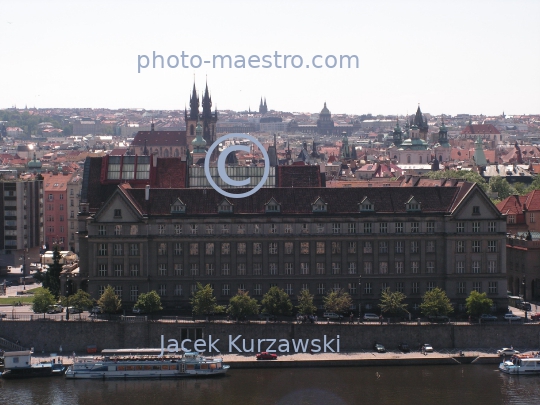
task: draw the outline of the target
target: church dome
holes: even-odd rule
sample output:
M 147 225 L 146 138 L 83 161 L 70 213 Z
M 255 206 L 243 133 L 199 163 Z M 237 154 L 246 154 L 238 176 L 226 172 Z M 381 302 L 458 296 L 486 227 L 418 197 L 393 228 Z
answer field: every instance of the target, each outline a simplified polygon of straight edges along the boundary
M 201 122 L 198 122 L 196 128 L 196 136 L 191 143 L 194 148 L 205 148 L 207 143 L 205 139 L 203 138 L 202 133 L 202 127 L 200 123 Z
M 28 162 L 28 168 L 31 169 L 41 169 L 42 167 L 42 162 L 36 159 L 36 155 L 34 152 L 34 156 L 32 161 Z
M 326 104 L 326 103 L 325 101 L 323 109 L 321 110 L 320 114 L 328 114 L 326 115 L 330 114 L 330 112 L 327 107 Z

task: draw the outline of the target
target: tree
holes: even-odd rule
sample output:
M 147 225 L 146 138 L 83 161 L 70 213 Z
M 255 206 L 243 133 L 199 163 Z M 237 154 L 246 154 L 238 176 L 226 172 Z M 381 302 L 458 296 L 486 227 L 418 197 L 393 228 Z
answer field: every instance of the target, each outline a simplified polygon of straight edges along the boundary
M 236 318 L 242 319 L 250 315 L 255 315 L 259 313 L 259 305 L 256 299 L 249 297 L 249 293 L 246 291 L 241 291 L 239 290 L 237 294 L 230 299 L 228 308 L 227 313 L 233 317 L 238 317 Z
M 407 304 L 403 302 L 406 298 L 405 294 L 398 291 L 392 292 L 387 288 L 382 292 L 381 297 L 381 301 L 379 305 L 381 312 L 390 316 L 402 316 L 407 313 Z
M 220 313 L 224 311 L 223 306 L 217 305 L 217 300 L 213 293 L 213 289 L 210 284 L 206 284 L 204 287 L 201 283 L 197 283 L 197 288 L 195 292 L 194 292 L 190 301 L 192 306 L 193 313 L 197 315 L 208 315 L 216 313 Z
M 48 289 L 57 299 L 60 295 L 60 274 L 62 270 L 62 266 L 60 263 L 61 256 L 57 244 L 53 250 L 53 264 L 49 266 L 44 275 L 42 272 L 38 280 L 43 282 L 43 287 Z
M 89 294 L 83 290 L 79 289 L 75 294 L 69 297 L 69 304 L 75 308 L 80 311 L 84 311 L 86 309 L 90 307 L 92 307 L 92 300 Z M 68 301 L 67 298 L 66 301 Z
M 99 299 L 98 303 L 101 308 L 101 312 L 111 314 L 117 313 L 121 308 L 121 301 L 119 297 L 115 293 L 114 288 L 110 285 L 108 285 Z
M 438 287 L 434 289 L 425 293 L 423 297 L 423 300 L 420 306 L 421 312 L 426 316 L 430 316 L 447 315 L 453 312 L 453 308 L 447 295 L 445 291 L 444 291 Z
M 466 300 L 467 314 L 474 316 L 479 316 L 482 314 L 490 312 L 493 305 L 493 301 L 487 297 L 486 293 L 480 293 L 473 290 L 470 294 Z
M 351 307 L 352 303 L 352 299 L 348 293 L 341 289 L 336 291 L 334 290 L 330 291 L 323 299 L 325 309 L 329 312 L 341 313 L 347 311 Z
M 52 293 L 48 289 L 44 288 L 37 288 L 34 293 L 33 307 L 33 311 L 37 313 L 45 313 L 51 305 L 55 304 L 56 300 Z
M 262 301 L 263 311 L 271 315 L 277 316 L 278 315 L 290 316 L 292 313 L 293 306 L 291 301 L 287 293 L 282 289 L 276 286 L 270 288 L 268 292 L 264 295 Z
M 504 199 L 511 195 L 517 194 L 516 189 L 508 183 L 506 179 L 500 176 L 492 176 L 489 181 L 489 191 L 496 193 L 498 193 L 498 199 Z
M 477 173 L 472 171 L 460 170 L 446 170 L 444 171 L 433 171 L 426 174 L 428 178 L 435 179 L 450 179 L 448 178 L 460 179 L 478 184 L 484 191 L 488 191 L 488 185 L 485 180 L 481 175 Z
M 134 308 L 139 309 L 143 312 L 150 313 L 150 314 L 159 311 L 163 309 L 161 305 L 161 299 L 158 293 L 154 290 L 147 293 L 140 294 Z
M 297 309 L 299 314 L 307 315 L 311 315 L 315 313 L 317 309 L 313 302 L 313 295 L 309 294 L 309 290 L 303 289 L 298 297 L 297 295 L 298 302 Z

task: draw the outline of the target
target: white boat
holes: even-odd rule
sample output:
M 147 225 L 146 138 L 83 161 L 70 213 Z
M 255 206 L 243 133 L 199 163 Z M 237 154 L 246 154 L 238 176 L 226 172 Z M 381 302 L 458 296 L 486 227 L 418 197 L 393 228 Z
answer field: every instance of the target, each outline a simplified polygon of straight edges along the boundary
M 500 363 L 499 368 L 500 371 L 508 374 L 523 375 L 527 375 L 540 374 L 540 355 L 536 354 L 532 354 L 517 354 L 511 357 L 511 359 Z
M 101 356 L 91 356 L 75 357 L 73 365 L 69 367 L 66 373 L 66 378 L 75 379 L 116 379 L 139 378 L 145 379 L 150 378 L 172 378 L 195 377 L 224 375 L 230 367 L 223 364 L 223 359 L 204 356 L 198 352 L 178 353 L 167 353 L 162 355 L 161 349 L 121 349 L 115 350 L 107 349 L 102 351 Z

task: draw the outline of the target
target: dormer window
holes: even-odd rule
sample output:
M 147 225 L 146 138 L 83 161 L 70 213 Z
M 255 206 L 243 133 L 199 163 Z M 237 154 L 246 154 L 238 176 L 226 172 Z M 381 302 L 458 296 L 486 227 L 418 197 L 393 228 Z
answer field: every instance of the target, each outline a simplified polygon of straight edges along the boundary
M 415 200 L 413 196 L 411 196 L 411 198 L 407 201 L 406 206 L 407 211 L 411 212 L 420 211 L 421 211 L 421 204 L 417 201 Z
M 374 210 L 374 206 L 369 200 L 367 197 L 363 197 L 365 198 L 359 203 L 359 210 L 362 212 L 373 212 Z
M 472 214 L 475 215 L 480 215 L 480 206 L 473 206 Z
M 186 206 L 179 198 L 172 204 L 171 205 L 171 214 L 184 214 L 186 211 Z
M 225 199 L 219 204 L 218 209 L 218 213 L 232 213 L 233 211 L 233 205 L 226 199 Z
M 265 205 L 265 212 L 268 213 L 279 213 L 281 208 L 279 203 L 273 198 L 271 198 Z
M 312 205 L 312 212 L 317 213 L 323 212 L 327 212 L 327 203 L 326 203 L 319 197 Z

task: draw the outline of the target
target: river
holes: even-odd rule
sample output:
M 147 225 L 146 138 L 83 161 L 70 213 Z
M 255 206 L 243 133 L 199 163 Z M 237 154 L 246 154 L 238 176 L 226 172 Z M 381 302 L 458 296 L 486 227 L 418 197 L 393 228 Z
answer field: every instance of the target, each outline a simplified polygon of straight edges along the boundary
M 104 404 L 127 405 L 179 404 L 202 405 L 214 404 L 227 405 L 252 404 L 271 405 L 307 405 L 398 404 L 402 405 L 441 404 L 504 404 L 537 405 L 540 401 L 540 376 L 510 376 L 497 372 L 497 365 L 457 365 L 451 366 L 352 367 L 330 368 L 293 368 L 258 370 L 231 370 L 227 376 L 210 379 L 102 381 L 78 380 L 66 380 L 62 378 L 45 378 L 29 380 L 0 380 L 0 404 L 35 405 L 99 405 Z

